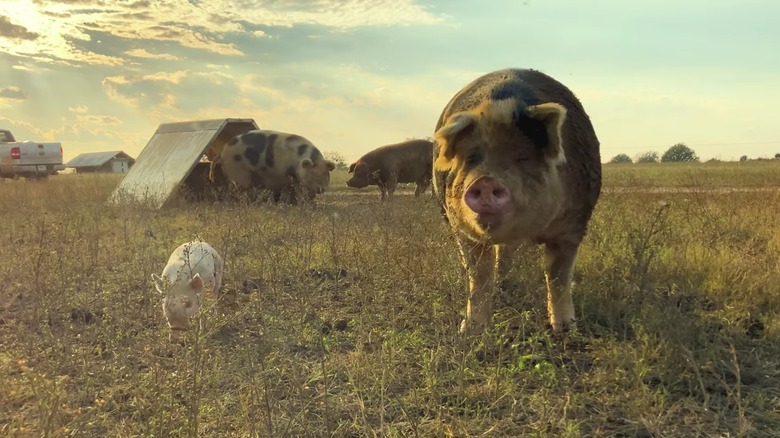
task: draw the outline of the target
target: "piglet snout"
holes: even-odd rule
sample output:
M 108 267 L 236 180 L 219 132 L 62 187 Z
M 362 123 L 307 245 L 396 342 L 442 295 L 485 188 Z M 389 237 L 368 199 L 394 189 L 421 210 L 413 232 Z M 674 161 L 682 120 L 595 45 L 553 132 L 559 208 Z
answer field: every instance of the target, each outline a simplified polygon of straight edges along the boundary
M 477 214 L 495 214 L 500 213 L 510 204 L 511 198 L 509 190 L 492 177 L 487 177 L 483 176 L 474 181 L 468 188 L 464 196 L 465 204 Z

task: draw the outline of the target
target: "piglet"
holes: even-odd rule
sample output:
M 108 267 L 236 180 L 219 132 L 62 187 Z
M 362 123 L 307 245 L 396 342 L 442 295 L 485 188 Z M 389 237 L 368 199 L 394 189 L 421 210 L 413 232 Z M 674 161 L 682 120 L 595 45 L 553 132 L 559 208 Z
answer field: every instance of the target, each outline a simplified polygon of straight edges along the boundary
M 155 273 L 151 274 L 156 290 L 163 295 L 162 308 L 171 331 L 171 337 L 178 337 L 180 332 L 187 330 L 189 319 L 197 313 L 202 304 L 201 297 L 206 286 L 210 287 L 218 298 L 221 284 L 224 266 L 223 259 L 212 246 L 202 240 L 195 240 L 179 246 L 171 255 L 160 276 Z

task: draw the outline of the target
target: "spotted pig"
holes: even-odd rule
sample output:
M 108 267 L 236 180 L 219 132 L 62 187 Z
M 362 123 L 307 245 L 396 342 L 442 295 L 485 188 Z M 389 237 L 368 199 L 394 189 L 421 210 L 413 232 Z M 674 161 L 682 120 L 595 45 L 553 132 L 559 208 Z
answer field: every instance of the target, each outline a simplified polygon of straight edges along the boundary
M 296 204 L 302 196 L 303 200 L 310 201 L 318 194 L 324 193 L 329 184 L 331 171 L 335 170 L 335 163 L 325 159 L 319 150 L 306 138 L 293 134 L 267 130 L 252 130 L 234 137 L 223 149 L 219 157 L 212 166 L 211 179 L 216 180 L 219 165 L 225 177 L 238 188 L 253 193 L 260 191 L 269 191 L 274 201 L 281 201 Z
M 416 183 L 415 198 L 425 192 L 431 181 L 431 173 L 433 144 L 430 140 L 414 139 L 377 148 L 366 154 L 354 163 L 350 165 L 349 172 L 352 176 L 346 183 L 347 187 L 358 188 L 363 188 L 369 185 L 377 185 L 380 189 L 380 197 L 383 201 L 387 196 L 392 196 L 398 183 Z
M 527 242 L 545 245 L 546 254 L 545 272 L 550 323 L 555 332 L 575 327 L 575 315 L 571 293 L 571 278 L 576 256 L 601 190 L 601 171 L 599 143 L 590 120 L 579 101 L 569 89 L 554 79 L 538 71 L 527 69 L 506 69 L 483 75 L 464 87 L 446 105 L 436 125 L 433 172 L 434 191 L 447 220 L 455 230 L 463 262 L 467 269 L 469 278 L 469 297 L 460 332 L 477 333 L 489 326 L 492 313 L 492 300 L 497 273 L 502 280 L 511 267 L 511 255 L 517 245 Z

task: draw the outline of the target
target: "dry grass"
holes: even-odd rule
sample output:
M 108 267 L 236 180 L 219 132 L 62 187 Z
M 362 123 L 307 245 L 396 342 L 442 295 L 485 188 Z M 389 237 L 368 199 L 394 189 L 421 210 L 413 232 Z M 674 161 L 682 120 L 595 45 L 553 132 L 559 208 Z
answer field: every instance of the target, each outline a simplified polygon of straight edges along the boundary
M 753 189 L 780 188 L 780 160 L 759 160 L 742 162 L 670 163 L 608 164 L 604 165 L 604 182 L 606 187 L 616 189 L 635 188 L 687 188 L 728 189 L 732 188 L 743 189 L 748 188 Z
M 316 208 L 176 203 L 160 212 L 137 207 L 110 208 L 102 204 L 119 179 L 111 176 L 62 175 L 45 182 L 0 182 L 0 244 L 2 291 L 0 306 L 0 435 L 7 436 L 541 436 L 560 437 L 775 436 L 780 428 L 780 224 L 778 191 L 723 192 L 712 187 L 754 187 L 764 180 L 777 187 L 780 164 L 733 163 L 687 170 L 708 173 L 686 181 L 662 175 L 680 175 L 681 166 L 605 166 L 605 188 L 577 263 L 575 301 L 581 322 L 580 333 L 557 339 L 547 332 L 540 251 L 532 247 L 518 257 L 518 283 L 525 292 L 501 297 L 494 329 L 476 340 L 463 340 L 457 334 L 457 322 L 465 304 L 465 283 L 453 242 L 432 198 L 413 199 L 410 187 L 390 203 L 380 203 L 377 190 L 349 191 L 341 173 Z M 198 234 L 215 246 L 226 259 L 228 295 L 217 303 L 209 296 L 186 346 L 171 345 L 159 301 L 148 276 L 161 270 L 171 250 Z M 612 188 L 686 186 L 688 191 L 617 191 Z

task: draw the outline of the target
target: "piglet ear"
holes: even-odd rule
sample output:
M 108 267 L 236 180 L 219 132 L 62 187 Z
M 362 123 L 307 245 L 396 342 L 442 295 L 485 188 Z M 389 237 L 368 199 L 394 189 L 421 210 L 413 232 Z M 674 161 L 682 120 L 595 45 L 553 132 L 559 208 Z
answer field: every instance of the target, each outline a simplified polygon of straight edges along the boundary
M 190 280 L 190 287 L 195 290 L 202 289 L 204 285 L 202 279 L 198 273 L 196 273 L 194 277 Z
M 352 163 L 349 168 L 348 173 L 353 173 L 357 164 L 357 162 L 353 163 Z
M 326 161 L 326 166 L 329 172 L 330 171 L 334 171 L 336 167 L 336 165 L 334 162 L 330 161 Z

